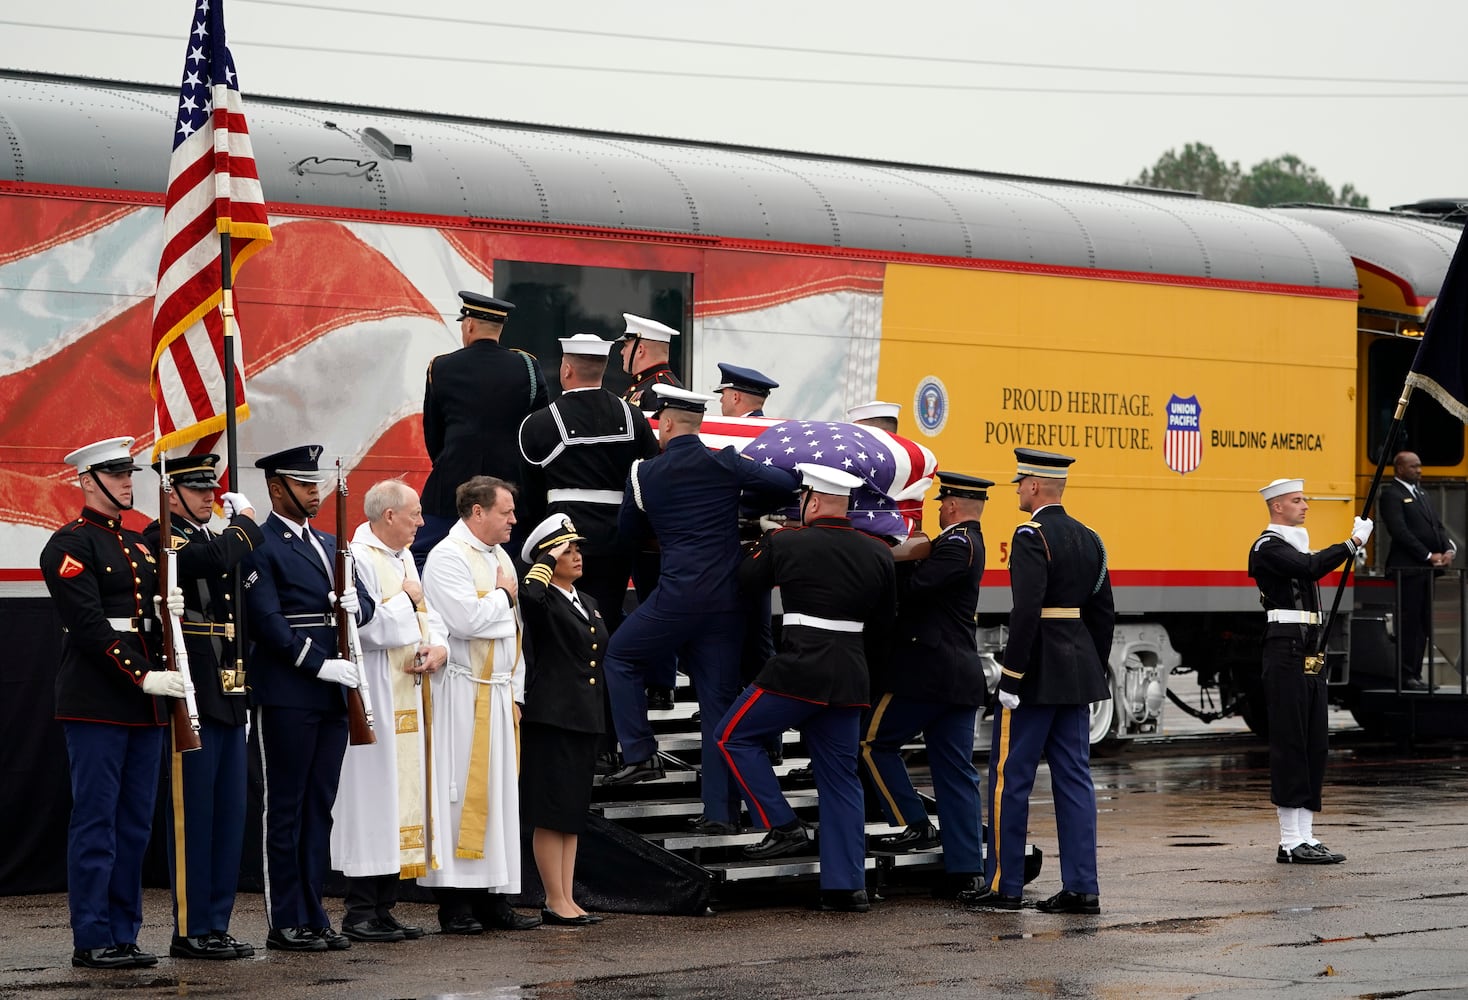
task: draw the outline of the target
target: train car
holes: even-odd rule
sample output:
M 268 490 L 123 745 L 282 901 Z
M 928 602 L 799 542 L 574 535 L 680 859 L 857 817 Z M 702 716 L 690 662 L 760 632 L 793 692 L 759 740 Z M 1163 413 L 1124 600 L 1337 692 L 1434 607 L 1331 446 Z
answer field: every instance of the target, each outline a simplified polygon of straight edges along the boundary
M 781 381 L 766 409 L 777 415 L 828 421 L 871 397 L 903 403 L 901 432 L 934 451 L 940 466 L 1008 482 L 1016 445 L 1077 455 L 1067 505 L 1106 539 L 1120 617 L 1111 666 L 1116 699 L 1096 706 L 1094 739 L 1156 732 L 1171 670 L 1195 668 L 1230 708 L 1247 709 L 1251 670 L 1257 683 L 1257 593 L 1244 571 L 1246 548 L 1265 521 L 1256 487 L 1281 475 L 1308 479 L 1315 538 L 1344 538 L 1358 491 L 1362 363 L 1357 335 L 1362 260 L 1312 218 L 1149 190 L 250 96 L 245 105 L 275 240 L 243 268 L 235 286 L 251 418 L 240 427 L 243 490 L 263 493 L 252 460 L 291 442 L 317 440 L 348 469 L 354 498 L 385 474 L 421 483 L 428 466 L 421 439 L 422 376 L 430 358 L 457 347 L 455 289 L 476 288 L 517 302 L 506 343 L 554 358 L 555 338 L 582 331 L 617 337 L 622 311 L 652 316 L 681 330 L 672 361 L 691 387 L 713 386 L 720 360 L 758 367 Z M 0 422 L 0 618 L 41 664 L 55 640 L 35 562 L 42 543 L 79 499 L 60 458 L 79 443 L 125 432 L 152 444 L 147 349 L 176 91 L 121 83 L 0 72 Z M 1009 533 L 1023 518 L 999 485 L 985 514 L 989 556 L 979 623 L 992 646 L 1002 642 Z M 138 517 L 151 517 L 151 491 L 141 488 Z

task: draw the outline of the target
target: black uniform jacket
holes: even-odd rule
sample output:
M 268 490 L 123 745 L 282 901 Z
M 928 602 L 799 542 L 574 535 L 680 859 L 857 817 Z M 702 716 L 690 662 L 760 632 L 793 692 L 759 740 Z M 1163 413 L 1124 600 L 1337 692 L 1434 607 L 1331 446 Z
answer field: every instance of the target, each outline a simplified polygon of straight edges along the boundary
M 1097 533 L 1069 516 L 1060 504 L 1053 504 L 1036 511 L 1031 520 L 1017 527 L 1012 540 L 1010 566 L 1013 602 L 1000 689 L 1020 696 L 1022 704 L 1083 705 L 1110 697 L 1107 667 L 1113 637 L 1114 605 L 1104 547 Z
M 1441 521 L 1425 500 L 1415 497 L 1402 482 L 1393 481 L 1382 487 L 1380 498 L 1380 516 L 1387 528 L 1391 541 L 1385 564 L 1387 568 L 1429 569 L 1428 554 L 1448 551 L 1449 542 Z
M 221 684 L 220 668 L 235 669 L 235 641 L 224 635 L 222 626 L 234 624 L 234 569 L 264 539 L 260 527 L 248 517 L 236 515 L 218 536 L 176 514 L 171 519 L 172 546 L 176 551 L 177 578 L 173 582 L 185 593 L 184 638 L 199 714 L 226 725 L 244 725 L 247 705 L 244 691 L 226 696 Z M 150 547 L 159 553 L 160 524 L 155 520 L 143 533 Z
M 682 383 L 667 364 L 660 364 L 636 373 L 631 383 L 621 397 L 639 409 L 650 409 L 653 401 L 651 387 L 656 384 L 666 384 L 683 389 Z
M 519 429 L 519 444 L 523 465 L 517 520 L 533 526 L 552 513 L 566 513 L 586 540 L 581 545 L 582 553 L 594 557 L 617 549 L 630 550 L 626 544 L 617 544 L 617 520 L 621 497 L 633 461 L 658 455 L 659 447 L 651 426 L 642 413 L 606 389 L 592 388 L 566 391 L 554 403 L 527 416 Z M 547 499 L 548 490 L 593 490 L 616 494 L 618 499 L 608 503 Z
M 530 638 L 523 720 L 579 732 L 603 733 L 605 726 L 603 658 L 609 633 L 594 600 L 582 590 L 577 595 L 587 615 L 578 612 L 564 593 L 549 583 L 556 561 L 547 555 L 542 557 L 530 568 L 519 589 L 519 606 Z
M 1352 548 L 1343 542 L 1314 553 L 1301 552 L 1282 537 L 1271 531 L 1265 531 L 1252 545 L 1248 559 L 1248 575 L 1254 579 L 1260 591 L 1261 603 L 1265 610 L 1295 610 L 1309 612 L 1320 612 L 1320 604 L 1317 581 L 1342 564 L 1352 553 Z M 1302 637 L 1302 625 L 1289 623 L 1269 623 L 1266 627 L 1265 637 Z
M 913 699 L 963 706 L 982 706 L 987 700 L 987 687 L 979 655 L 977 639 L 977 608 L 986 552 L 979 522 L 973 520 L 949 526 L 933 541 L 930 556 L 917 564 L 901 585 L 895 643 L 882 671 L 875 672 L 874 683 L 878 689 Z
M 496 340 L 482 339 L 431 361 L 427 372 L 423 413 L 424 442 L 432 465 L 421 499 L 425 513 L 456 519 L 455 490 L 473 476 L 488 475 L 516 483 L 521 467 L 515 432 L 527 414 L 547 405 L 546 381 L 534 356 L 504 347 Z
M 79 517 L 56 531 L 41 552 L 40 567 L 65 633 L 56 685 L 56 719 L 130 725 L 158 725 L 167 721 L 166 705 L 141 691 L 142 676 L 157 666 L 161 624 L 155 615 L 154 595 L 158 592 L 155 557 L 141 534 L 123 528 L 121 521 L 85 507 Z M 139 631 L 117 630 L 108 619 L 130 619 Z
M 243 562 L 251 650 L 248 662 L 250 704 L 341 712 L 345 710 L 345 687 L 316 678 L 324 660 L 338 657 L 337 628 L 324 619 L 335 620 L 331 600 L 333 577 L 314 548 L 273 512 L 262 525 L 263 540 Z M 359 580 L 354 580 L 360 604 L 358 624 L 366 624 L 375 610 L 374 602 Z M 306 526 L 321 544 L 334 571 L 336 546 L 334 537 Z
M 853 529 L 847 518 L 818 518 L 805 527 L 784 528 L 765 534 L 739 567 L 739 587 L 752 593 L 780 586 L 784 616 L 779 649 L 757 676 L 753 684 L 763 689 L 810 702 L 840 706 L 869 705 L 868 651 L 887 648 L 896 608 L 894 561 L 889 548 L 882 541 Z M 863 623 L 864 631 L 843 631 L 790 623 L 792 613 L 838 621 Z

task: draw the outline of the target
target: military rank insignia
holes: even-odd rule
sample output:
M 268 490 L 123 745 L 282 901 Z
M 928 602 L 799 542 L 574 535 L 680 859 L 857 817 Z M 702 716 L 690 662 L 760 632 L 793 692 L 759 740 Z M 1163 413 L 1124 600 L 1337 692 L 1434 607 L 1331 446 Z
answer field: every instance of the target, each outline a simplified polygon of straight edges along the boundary
M 58 572 L 60 577 L 68 579 L 73 578 L 81 574 L 85 569 L 84 565 L 72 556 L 68 554 L 64 558 L 60 565 Z

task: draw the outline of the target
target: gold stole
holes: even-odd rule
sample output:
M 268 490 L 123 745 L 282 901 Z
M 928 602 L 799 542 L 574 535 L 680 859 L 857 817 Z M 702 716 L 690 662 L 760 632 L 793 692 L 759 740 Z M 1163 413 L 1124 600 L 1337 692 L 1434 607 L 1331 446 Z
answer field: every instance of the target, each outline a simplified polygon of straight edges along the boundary
M 469 660 L 481 663 L 475 700 L 475 716 L 471 747 L 470 764 L 455 856 L 464 859 L 483 859 L 488 819 L 488 777 L 490 762 L 490 749 L 492 686 L 488 682 L 494 671 L 494 649 L 499 640 L 471 639 L 469 643 Z M 460 540 L 473 576 L 478 599 L 494 593 L 497 583 L 489 562 L 482 550 Z M 522 636 L 518 614 L 512 608 L 515 624 L 515 649 L 511 669 L 511 678 L 520 658 Z M 511 576 L 515 575 L 514 565 L 499 546 L 493 550 L 499 565 Z M 517 775 L 519 767 L 519 724 L 517 719 L 514 724 Z
M 395 733 L 400 848 L 400 879 L 420 878 L 427 874 L 428 862 L 425 832 L 427 805 L 423 782 L 423 746 L 420 737 L 419 690 L 427 692 L 427 685 L 415 682 L 419 675 L 407 671 L 417 653 L 417 643 L 385 650 L 387 654 Z M 380 586 L 380 601 L 385 603 L 404 591 L 397 574 L 406 572 L 402 563 L 376 547 L 366 546 L 376 564 L 376 576 Z M 427 642 L 426 615 L 419 611 L 420 631 Z M 434 858 L 433 868 L 439 867 Z

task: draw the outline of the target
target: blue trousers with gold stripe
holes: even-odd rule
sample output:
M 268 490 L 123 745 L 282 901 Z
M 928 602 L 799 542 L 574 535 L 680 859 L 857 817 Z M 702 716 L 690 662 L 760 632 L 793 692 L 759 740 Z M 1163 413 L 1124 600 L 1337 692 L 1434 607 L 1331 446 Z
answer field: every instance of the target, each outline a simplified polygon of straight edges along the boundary
M 782 793 L 765 749 L 771 735 L 798 727 L 809 753 L 818 794 L 819 824 L 820 888 L 828 890 L 852 890 L 865 888 L 865 850 L 863 796 L 856 764 L 861 708 L 825 705 L 785 696 L 751 685 L 738 697 L 718 725 L 718 745 L 733 780 L 744 796 L 755 824 L 767 828 L 784 825 L 796 817 Z
M 1078 893 L 1098 894 L 1096 804 L 1094 787 L 1089 768 L 1089 705 L 1067 706 L 1022 704 L 1017 710 L 1002 709 L 995 720 L 990 761 L 990 816 L 988 880 L 991 890 L 1016 897 L 1022 894 L 1030 796 L 1041 754 L 1049 764 L 1055 809 L 1063 888 Z
M 201 749 L 171 755 L 168 786 L 172 807 L 168 844 L 170 871 L 174 897 L 175 934 L 193 937 L 228 931 L 237 888 L 243 842 L 246 795 L 246 753 L 245 728 L 201 718 Z
M 906 826 L 927 821 L 925 806 L 914 788 L 900 753 L 902 746 L 922 731 L 924 735 L 937 804 L 945 870 L 951 873 L 980 874 L 984 869 L 982 850 L 982 812 L 979 776 L 972 759 L 977 708 L 916 700 L 885 693 L 873 707 L 862 738 L 862 759 L 878 792 L 878 801 L 890 825 Z

